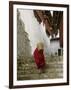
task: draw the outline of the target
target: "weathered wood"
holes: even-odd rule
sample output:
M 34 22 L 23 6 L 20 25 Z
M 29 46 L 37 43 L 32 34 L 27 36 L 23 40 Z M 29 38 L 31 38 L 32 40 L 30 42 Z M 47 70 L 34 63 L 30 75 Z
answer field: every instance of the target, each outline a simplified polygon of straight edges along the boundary
M 60 23 L 60 28 L 59 26 L 60 32 L 60 46 L 63 47 L 63 18 L 62 16 Z

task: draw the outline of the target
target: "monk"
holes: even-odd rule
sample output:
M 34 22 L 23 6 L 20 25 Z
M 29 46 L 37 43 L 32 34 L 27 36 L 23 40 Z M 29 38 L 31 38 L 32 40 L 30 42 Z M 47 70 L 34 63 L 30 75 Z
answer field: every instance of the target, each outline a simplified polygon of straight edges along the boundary
M 39 70 L 39 72 L 42 72 L 44 70 L 45 64 L 44 51 L 44 46 L 42 42 L 41 42 L 37 44 L 37 47 L 34 52 L 34 58 L 36 65 Z

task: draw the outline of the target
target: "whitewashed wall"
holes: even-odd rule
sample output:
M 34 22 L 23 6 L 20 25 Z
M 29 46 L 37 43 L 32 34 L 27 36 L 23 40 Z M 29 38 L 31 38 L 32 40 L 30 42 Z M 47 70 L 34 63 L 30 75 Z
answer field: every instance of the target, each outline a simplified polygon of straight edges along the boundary
M 31 46 L 32 50 L 32 55 L 34 51 L 37 46 L 36 46 L 38 42 L 42 41 L 44 44 L 44 52 L 46 56 L 48 55 L 55 54 L 57 52 L 58 54 L 58 49 L 60 48 L 59 41 L 58 40 L 50 41 L 50 39 L 46 33 L 45 31 L 45 27 L 42 22 L 40 25 L 39 23 L 35 17 L 33 11 L 34 10 L 29 10 L 19 9 L 21 19 L 23 22 L 25 26 L 25 31 L 28 33 Z
M 51 54 L 55 54 L 57 52 L 58 54 L 58 49 L 60 48 L 59 41 L 60 40 L 53 40 L 55 41 L 51 41 L 50 44 L 50 49 L 49 53 Z
M 43 42 L 44 43 L 44 47 L 46 48 L 44 48 L 45 52 L 50 50 L 47 49 L 49 49 L 50 43 L 50 39 L 46 34 L 45 30 L 45 26 L 43 25 L 43 21 L 40 25 L 39 23 L 35 17 L 34 14 L 33 10 L 31 10 L 19 9 L 21 19 L 24 23 L 25 27 L 25 31 L 28 33 L 31 46 L 32 50 L 31 54 L 32 52 L 32 55 L 34 51 L 37 46 L 38 41 L 39 42 Z

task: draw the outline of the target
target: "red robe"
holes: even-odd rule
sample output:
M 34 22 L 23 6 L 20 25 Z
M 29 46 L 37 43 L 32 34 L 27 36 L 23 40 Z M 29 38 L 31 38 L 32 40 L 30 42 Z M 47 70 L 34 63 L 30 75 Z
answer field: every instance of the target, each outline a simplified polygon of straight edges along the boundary
M 43 55 L 43 50 L 38 50 L 38 48 L 36 48 L 34 52 L 34 56 L 35 62 L 37 66 L 38 69 L 40 69 L 44 68 L 45 64 L 44 53 Z

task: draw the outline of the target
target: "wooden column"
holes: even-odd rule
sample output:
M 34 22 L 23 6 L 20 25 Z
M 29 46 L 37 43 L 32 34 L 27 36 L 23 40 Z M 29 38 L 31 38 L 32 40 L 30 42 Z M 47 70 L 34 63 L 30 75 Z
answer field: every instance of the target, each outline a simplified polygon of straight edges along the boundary
M 60 47 L 63 47 L 63 16 L 62 16 L 59 29 L 60 31 Z

